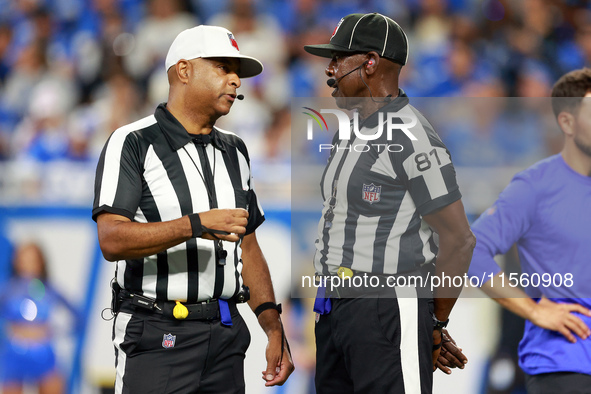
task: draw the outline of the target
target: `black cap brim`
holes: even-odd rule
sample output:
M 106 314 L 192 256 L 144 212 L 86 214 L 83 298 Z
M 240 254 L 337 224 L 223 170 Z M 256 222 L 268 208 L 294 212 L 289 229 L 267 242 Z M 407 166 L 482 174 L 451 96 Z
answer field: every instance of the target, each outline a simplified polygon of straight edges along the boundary
M 230 55 L 225 54 L 218 56 L 213 56 L 211 57 L 233 58 L 237 58 L 240 64 L 239 68 L 239 72 L 237 74 L 239 78 L 248 78 L 253 77 L 262 73 L 264 69 L 263 65 L 260 61 L 255 58 L 248 56 L 240 54 Z
M 353 53 L 359 51 L 352 50 L 345 47 L 338 46 L 333 44 L 318 44 L 316 45 L 305 45 L 304 47 L 305 51 L 313 55 L 326 58 L 332 58 L 335 52 L 340 52 Z
M 240 70 L 238 76 L 241 78 L 248 78 L 256 76 L 262 73 L 264 69 L 262 63 L 258 60 L 254 58 L 242 55 L 239 59 L 240 63 Z

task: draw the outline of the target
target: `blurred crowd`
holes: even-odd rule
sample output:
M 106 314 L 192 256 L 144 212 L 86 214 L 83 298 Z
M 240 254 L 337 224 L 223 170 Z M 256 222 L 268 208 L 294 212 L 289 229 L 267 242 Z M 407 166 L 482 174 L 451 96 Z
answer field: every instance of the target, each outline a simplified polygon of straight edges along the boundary
M 341 17 L 354 12 L 379 12 L 394 18 L 408 34 L 410 49 L 409 61 L 402 71 L 400 84 L 410 97 L 443 98 L 412 101 L 434 125 L 448 147 L 457 167 L 524 166 L 559 149 L 561 139 L 547 101 L 517 101 L 503 97 L 548 97 L 554 81 L 565 72 L 591 64 L 591 2 L 582 0 L 147 0 L 0 0 L 0 202 L 52 201 L 90 203 L 96 162 L 105 141 L 116 128 L 153 113 L 156 106 L 167 99 L 168 84 L 164 67 L 165 54 L 177 33 L 199 24 L 221 25 L 233 31 L 242 53 L 261 59 L 266 71 L 254 78 L 243 80 L 239 91 L 246 99 L 235 102 L 229 115 L 220 119 L 217 126 L 238 133 L 246 142 L 256 171 L 267 171 L 257 179 L 257 189 L 265 179 L 277 197 L 277 183 L 286 186 L 278 193 L 290 200 L 291 97 L 330 97 L 324 72 L 329 60 L 311 56 L 302 49 L 304 44 L 326 43 Z M 299 372 L 312 370 L 311 353 L 298 356 Z M 495 196 L 498 190 L 485 187 L 492 179 L 479 171 L 474 175 L 483 179 L 477 187 Z M 311 308 L 296 305 L 288 312 L 295 315 Z M 0 255 L 8 250 L 0 235 Z M 295 342 L 310 343 L 310 339 L 293 336 Z M 465 195 L 482 197 L 472 188 Z M 471 204 L 473 212 L 481 213 L 480 205 Z M 453 122 L 437 121 L 451 114 Z
M 264 63 L 265 71 L 258 77 L 244 81 L 240 90 L 246 100 L 236 103 L 229 116 L 220 119 L 218 126 L 239 133 L 247 142 L 252 157 L 267 163 L 290 163 L 290 97 L 330 96 L 323 71 L 328 61 L 305 54 L 303 44 L 326 43 L 339 19 L 348 13 L 378 11 L 395 19 L 408 34 L 410 45 L 409 64 L 403 69 L 401 85 L 411 97 L 548 97 L 552 83 L 565 72 L 591 63 L 591 4 L 582 0 L 399 0 L 395 1 L 355 0 L 0 0 L 0 160 L 25 165 L 58 161 L 94 164 L 106 139 L 118 127 L 152 113 L 157 104 L 167 100 L 167 82 L 164 61 L 169 45 L 180 31 L 199 24 L 221 25 L 234 32 L 242 53 L 256 57 Z M 451 131 L 441 130 L 441 135 L 460 165 L 504 165 L 510 154 L 487 157 L 476 152 L 466 157 L 461 151 L 463 145 L 501 141 L 499 149 L 512 149 L 501 142 L 512 136 L 503 135 L 504 125 L 493 126 L 483 137 L 468 124 Z M 519 145 L 533 146 L 541 157 L 552 149 L 537 132 L 534 125 L 520 137 Z

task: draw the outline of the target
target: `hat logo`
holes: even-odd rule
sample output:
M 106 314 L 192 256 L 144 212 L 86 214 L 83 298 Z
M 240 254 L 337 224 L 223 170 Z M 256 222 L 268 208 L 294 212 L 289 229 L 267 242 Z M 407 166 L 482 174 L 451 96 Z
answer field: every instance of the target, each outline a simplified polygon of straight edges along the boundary
M 341 19 L 335 28 L 331 36 L 331 39 L 335 36 L 344 19 L 345 18 L 341 18 Z
M 239 51 L 239 48 L 237 42 L 234 37 L 232 33 L 228 33 L 228 37 L 231 43 L 231 45 Z

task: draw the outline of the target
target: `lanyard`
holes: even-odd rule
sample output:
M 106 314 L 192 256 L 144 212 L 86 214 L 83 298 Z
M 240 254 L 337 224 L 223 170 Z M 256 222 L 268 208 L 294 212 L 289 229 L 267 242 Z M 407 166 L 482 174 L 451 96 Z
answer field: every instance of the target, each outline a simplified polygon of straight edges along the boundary
M 332 227 L 332 223 L 334 219 L 334 209 L 336 205 L 337 201 L 336 197 L 337 193 L 337 187 L 340 174 L 345 161 L 350 149 L 351 144 L 351 140 L 348 140 L 345 147 L 345 151 L 339 162 L 335 171 L 335 174 L 332 183 L 332 193 L 328 203 L 329 207 L 324 216 L 325 221 L 324 228 L 328 230 Z
M 207 154 L 206 147 L 210 140 L 209 135 L 203 135 L 193 139 L 194 144 L 200 152 L 199 156 L 201 165 L 203 169 L 203 174 L 193 159 L 183 145 L 183 147 L 199 174 L 205 186 L 208 196 L 210 209 L 217 208 L 218 206 L 214 180 L 216 167 L 216 156 L 215 147 L 213 147 L 213 171 L 212 171 Z M 223 245 L 221 240 L 215 240 L 215 254 L 217 263 L 222 266 L 226 264 L 227 251 L 223 249 Z

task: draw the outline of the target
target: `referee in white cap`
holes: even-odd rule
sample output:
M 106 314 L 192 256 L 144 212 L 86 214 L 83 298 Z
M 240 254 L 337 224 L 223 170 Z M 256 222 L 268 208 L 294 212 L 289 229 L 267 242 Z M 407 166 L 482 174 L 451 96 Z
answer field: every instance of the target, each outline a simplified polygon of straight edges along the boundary
M 237 135 L 215 127 L 216 120 L 229 112 L 235 100 L 244 98 L 236 93 L 242 79 L 262 73 L 263 66 L 257 59 L 240 54 L 237 42 L 230 31 L 216 26 L 199 26 L 180 33 L 170 47 L 166 60 L 166 69 L 170 86 L 168 102 L 158 106 L 154 114 L 118 129 L 110 137 L 103 150 L 97 168 L 92 218 L 97 221 L 99 242 L 105 259 L 116 262 L 113 310 L 116 315 L 113 334 L 116 358 L 115 393 L 245 393 L 243 362 L 250 340 L 250 334 L 236 307 L 236 303 L 248 301 L 269 340 L 266 353 L 267 367 L 262 376 L 267 386 L 282 385 L 294 369 L 280 317 L 281 309 L 276 303 L 267 265 L 254 233 L 265 219 L 252 184 L 249 156 L 245 144 Z
M 337 276 L 342 279 L 343 286 L 320 288 L 314 309 L 318 314 L 315 332 L 317 353 L 316 388 L 319 394 L 369 393 L 428 394 L 432 392 L 432 375 L 435 367 L 463 367 L 465 358 L 451 342 L 445 343 L 445 357 L 440 357 L 444 328 L 461 288 L 437 288 L 433 298 L 428 279 L 442 274 L 462 278 L 468 268 L 475 240 L 467 221 L 449 152 L 428 121 L 409 103 L 409 99 L 398 85 L 398 76 L 408 57 L 407 36 L 395 21 L 379 13 L 347 15 L 336 26 L 328 44 L 304 46 L 309 53 L 330 59 L 326 71 L 338 107 L 357 112 L 359 133 L 351 131 L 349 139 L 334 138 L 333 143 L 339 149 L 333 149 L 321 181 L 321 190 L 325 201 L 319 226 L 314 263 L 318 277 L 332 280 Z M 382 130 L 392 123 L 402 125 L 390 133 Z M 434 238 L 434 231 L 439 234 L 439 245 Z M 378 136 L 376 140 L 369 140 L 366 136 Z M 356 287 L 355 283 L 372 285 Z

